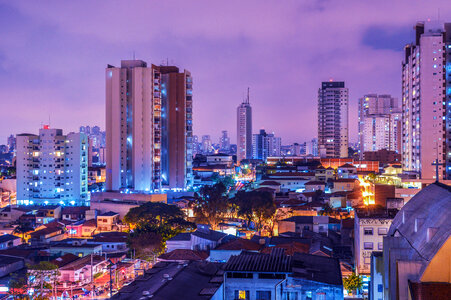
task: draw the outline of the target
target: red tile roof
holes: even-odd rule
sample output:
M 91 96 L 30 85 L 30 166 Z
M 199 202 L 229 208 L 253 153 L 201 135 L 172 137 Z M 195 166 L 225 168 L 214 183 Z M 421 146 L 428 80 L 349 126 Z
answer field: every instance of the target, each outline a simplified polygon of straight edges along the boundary
M 231 241 L 227 243 L 221 245 L 216 248 L 216 250 L 247 250 L 256 251 L 260 250 L 262 246 L 259 244 L 246 239 L 241 238 L 237 238 L 237 239 Z
M 208 256 L 207 252 L 203 251 L 197 251 L 186 249 L 176 249 L 172 251 L 161 255 L 158 258 L 162 260 L 178 261 L 182 260 L 191 261 L 204 260 L 209 257 Z

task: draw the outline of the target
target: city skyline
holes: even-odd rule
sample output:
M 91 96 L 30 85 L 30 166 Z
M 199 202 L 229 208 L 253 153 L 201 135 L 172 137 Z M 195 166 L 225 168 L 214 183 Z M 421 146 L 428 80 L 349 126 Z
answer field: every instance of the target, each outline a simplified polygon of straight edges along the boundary
M 346 82 L 350 96 L 350 142 L 357 142 L 357 98 L 369 93 L 388 94 L 401 98 L 401 64 L 404 46 L 414 39 L 413 24 L 420 20 L 435 19 L 440 7 L 440 20 L 451 18 L 451 10 L 444 1 L 421 4 L 404 1 L 391 3 L 392 9 L 388 13 L 384 4 L 365 4 L 351 0 L 343 4 L 325 1 L 314 4 L 291 2 L 283 6 L 271 2 L 257 6 L 252 2 L 238 5 L 233 1 L 221 7 L 205 2 L 194 5 L 174 2 L 156 5 L 148 3 L 138 12 L 124 4 L 114 3 L 106 7 L 99 3 L 90 3 L 88 11 L 82 3 L 72 3 L 71 7 L 56 5 L 49 6 L 32 3 L 0 1 L 0 15 L 3 22 L 0 31 L 3 37 L 0 43 L 0 96 L 8 113 L 0 130 L 0 138 L 4 139 L 11 134 L 30 132 L 50 118 L 51 127 L 76 132 L 81 123 L 90 123 L 105 128 L 103 71 L 106 63 L 116 64 L 122 59 L 135 57 L 156 64 L 167 63 L 189 69 L 194 75 L 196 95 L 194 135 L 210 134 L 215 142 L 223 130 L 228 130 L 232 141 L 236 141 L 234 116 L 236 107 L 244 98 L 247 86 L 251 86 L 253 103 L 254 134 L 261 128 L 274 130 L 286 144 L 310 140 L 316 131 L 316 94 L 319 83 L 330 78 Z M 342 16 L 354 8 L 359 9 L 360 14 L 347 16 L 346 22 L 342 22 Z M 160 15 L 170 16 L 174 23 L 162 22 Z M 293 122 L 301 118 L 305 120 L 300 126 L 293 126 Z M 124 22 L 110 17 L 120 13 Z M 285 113 L 285 118 L 273 118 L 275 114 Z M 218 76 L 209 76 L 211 69 L 215 69 Z M 137 22 L 123 23 L 132 16 Z M 326 35 L 328 39 L 318 39 L 318 35 Z M 267 22 L 254 22 L 263 17 Z M 158 30 L 148 30 L 158 24 Z M 84 25 L 78 24 L 81 17 Z

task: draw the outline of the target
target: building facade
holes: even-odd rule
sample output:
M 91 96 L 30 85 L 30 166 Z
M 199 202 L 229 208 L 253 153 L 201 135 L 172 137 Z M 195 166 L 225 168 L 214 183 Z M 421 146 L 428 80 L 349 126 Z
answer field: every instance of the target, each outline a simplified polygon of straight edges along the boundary
M 349 135 L 348 131 L 348 90 L 345 86 L 345 82 L 331 82 L 322 82 L 322 85 L 318 92 L 318 148 L 323 149 L 323 156 L 332 158 L 333 157 L 348 157 L 348 139 Z
M 219 144 L 220 150 L 226 152 L 227 154 L 230 150 L 230 137 L 228 136 L 228 132 L 225 130 L 224 129 L 221 133 L 221 138 L 220 136 Z
M 248 93 L 246 100 L 238 106 L 237 111 L 237 163 L 244 159 L 252 159 L 252 109 L 249 102 L 249 88 Z
M 414 43 L 405 46 L 405 56 L 402 66 L 402 162 L 403 170 L 415 172 L 425 179 L 436 179 L 436 168 L 431 164 L 438 160 L 439 179 L 449 179 L 451 175 L 451 142 L 447 142 L 451 139 L 451 111 L 447 109 L 451 103 L 451 84 L 449 80 L 451 73 L 451 67 L 447 67 L 451 64 L 451 23 L 442 24 L 428 22 L 426 23 L 417 23 L 415 27 L 416 39 Z
M 360 158 L 363 158 L 363 153 L 367 151 L 377 151 L 383 149 L 399 152 L 401 152 L 401 112 L 398 106 L 397 99 L 389 95 L 368 94 L 359 99 L 359 108 L 358 115 L 359 121 L 358 125 L 359 133 L 359 150 Z
M 253 134 L 252 139 L 252 158 L 261 160 L 266 161 L 267 157 L 272 156 L 280 156 L 281 142 L 281 137 L 275 137 L 274 133 L 270 134 L 266 133 L 266 131 L 262 129 L 258 134 Z
M 89 201 L 88 188 L 88 140 L 85 134 L 81 133 L 70 133 L 64 136 L 61 129 L 52 129 L 46 125 L 39 131 L 39 135 L 27 134 L 21 134 L 17 135 L 17 168 L 16 172 L 17 180 L 17 203 L 20 205 L 36 204 L 87 205 Z
M 106 111 L 107 177 L 106 186 L 107 190 L 131 189 L 137 191 L 159 191 L 166 188 L 175 189 L 184 189 L 192 184 L 192 76 L 186 69 L 182 73 L 176 66 L 148 66 L 146 62 L 139 60 L 126 60 L 121 62 L 121 67 L 116 67 L 109 65 L 106 69 Z

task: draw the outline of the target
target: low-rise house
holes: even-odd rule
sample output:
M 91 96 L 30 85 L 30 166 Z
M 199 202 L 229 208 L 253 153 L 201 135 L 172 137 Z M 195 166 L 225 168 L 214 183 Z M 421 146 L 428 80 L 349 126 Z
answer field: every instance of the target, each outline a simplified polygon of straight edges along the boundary
M 199 261 L 206 260 L 209 256 L 207 252 L 205 251 L 200 251 L 185 249 L 177 249 L 170 252 L 165 253 L 161 255 L 157 258 L 157 261 L 170 262 L 178 262 Z
M 265 246 L 263 245 L 247 239 L 237 238 L 225 243 L 220 245 L 214 249 L 210 250 L 210 255 L 209 260 L 212 262 L 227 262 L 229 258 L 233 255 L 238 255 L 244 251 L 257 252 Z
M 28 212 L 29 212 L 29 210 L 18 207 L 17 208 L 9 206 L 0 209 L 0 222 L 3 223 L 7 223 L 15 221 L 19 219 L 19 217 Z
M 260 188 L 268 188 L 273 189 L 276 193 L 280 192 L 280 190 L 281 184 L 279 182 L 271 180 L 264 180 L 266 181 L 262 181 L 259 185 Z
M 224 287 L 224 299 L 276 299 L 280 294 L 282 299 L 324 299 L 343 299 L 343 289 L 340 266 L 337 259 L 300 253 L 296 253 L 292 256 L 286 255 L 283 249 L 273 249 L 270 254 L 250 253 L 243 253 L 237 256 L 232 256 L 225 266 Z
M 102 213 L 97 216 L 97 230 L 98 232 L 111 231 L 119 231 L 120 229 L 119 224 L 118 226 L 119 220 L 119 214 L 111 211 L 109 212 Z
M 333 188 L 332 192 L 347 191 L 352 191 L 357 188 L 359 187 L 359 182 L 357 179 L 351 178 L 340 178 L 342 179 L 337 179 L 333 180 Z
M 17 246 L 21 244 L 21 238 L 17 236 L 9 234 L 3 234 L 5 235 L 0 235 L 0 250 L 7 249 Z
M 144 294 L 151 295 L 151 298 L 158 299 L 180 299 L 201 300 L 210 299 L 215 300 L 224 299 L 222 286 L 223 276 L 222 264 L 202 261 L 193 261 L 183 264 L 176 262 L 160 262 L 152 267 L 151 272 L 147 272 L 128 285 L 120 289 L 118 293 L 111 297 L 112 300 L 119 300 L 138 299 L 142 298 Z
M 340 178 L 352 178 L 357 179 L 357 169 L 354 165 L 347 163 L 343 165 L 342 165 L 337 168 L 337 177 Z
M 325 233 L 329 230 L 340 231 L 340 222 L 333 218 L 326 216 L 294 216 L 289 218 L 279 221 L 278 230 L 279 228 L 279 233 L 290 232 L 302 233 L 305 230 L 312 231 L 318 233 Z
M 328 167 L 327 169 L 322 166 L 319 166 L 315 171 L 315 178 L 320 181 L 327 182 L 335 178 L 334 170 L 332 167 Z
M 53 226 L 47 226 L 49 227 L 44 227 L 28 234 L 29 238 L 28 241 L 33 245 L 43 244 L 47 244 L 54 241 L 59 241 L 63 239 L 64 239 L 65 235 L 64 234 L 64 229 L 63 227 Z
M 227 234 L 221 232 L 210 230 L 208 226 L 202 224 L 198 224 L 197 230 L 191 233 L 181 233 L 171 238 L 166 241 L 167 252 L 177 249 L 204 250 L 208 250 L 213 249 L 220 244 Z
M 85 219 L 85 215 L 87 210 L 90 210 L 90 207 L 82 207 L 84 206 L 78 207 L 67 206 L 62 209 L 62 219 L 75 222 L 78 221 Z
M 84 239 L 67 239 L 51 245 L 50 246 L 49 250 L 51 254 L 57 255 L 61 255 L 69 253 L 82 257 L 92 254 L 102 254 L 102 245 L 94 243 L 89 243 Z
M 91 268 L 94 276 L 99 273 L 103 273 L 108 264 L 107 259 L 106 261 L 104 256 L 94 255 L 92 257 L 89 255 L 80 258 L 60 268 L 59 267 L 60 277 L 60 281 L 64 283 L 68 283 L 69 287 L 74 282 L 78 282 L 78 285 L 81 286 L 91 282 Z
M 0 255 L 0 277 L 3 277 L 20 270 L 24 268 L 25 264 L 24 259 L 17 257 L 10 256 L 4 255 Z
M 121 232 L 105 232 L 94 235 L 92 240 L 86 240 L 90 243 L 98 244 L 102 245 L 102 253 L 123 252 L 128 252 L 127 243 L 128 234 Z
M 324 191 L 325 191 L 326 183 L 322 181 L 316 180 L 312 180 L 305 183 L 305 192 L 314 192 L 319 190 Z
M 34 207 L 33 212 L 35 214 L 36 218 L 36 224 L 45 224 L 61 219 L 61 214 L 62 210 L 61 206 L 57 205 L 48 205 L 46 206 L 42 206 Z

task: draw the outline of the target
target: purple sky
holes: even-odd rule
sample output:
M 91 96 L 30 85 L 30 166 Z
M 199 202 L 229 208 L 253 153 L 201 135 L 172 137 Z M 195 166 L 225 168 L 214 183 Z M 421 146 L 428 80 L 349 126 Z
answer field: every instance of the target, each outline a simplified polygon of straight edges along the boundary
M 363 1 L 359 0 L 333 1 L 197 1 L 7 1 L 0 0 L 0 99 L 1 103 L 0 144 L 6 142 L 6 136 L 12 133 L 37 132 L 41 123 L 47 123 L 50 115 L 51 126 L 76 131 L 80 125 L 99 125 L 104 129 L 104 69 L 107 64 L 119 65 L 121 59 L 131 59 L 134 50 L 137 58 L 157 65 L 166 60 L 192 72 L 194 79 L 194 130 L 197 135 L 210 134 L 216 143 L 221 130 L 228 130 L 235 144 L 236 126 L 236 108 L 250 85 L 254 133 L 262 127 L 281 136 L 284 144 L 310 139 L 316 135 L 317 92 L 320 82 L 332 78 L 345 81 L 350 91 L 350 116 L 351 140 L 355 141 L 357 122 L 357 99 L 365 93 L 389 93 L 400 98 L 400 73 L 403 45 L 413 39 L 413 26 L 417 20 L 436 19 L 439 7 L 441 19 L 451 21 L 451 6 L 448 1 Z

